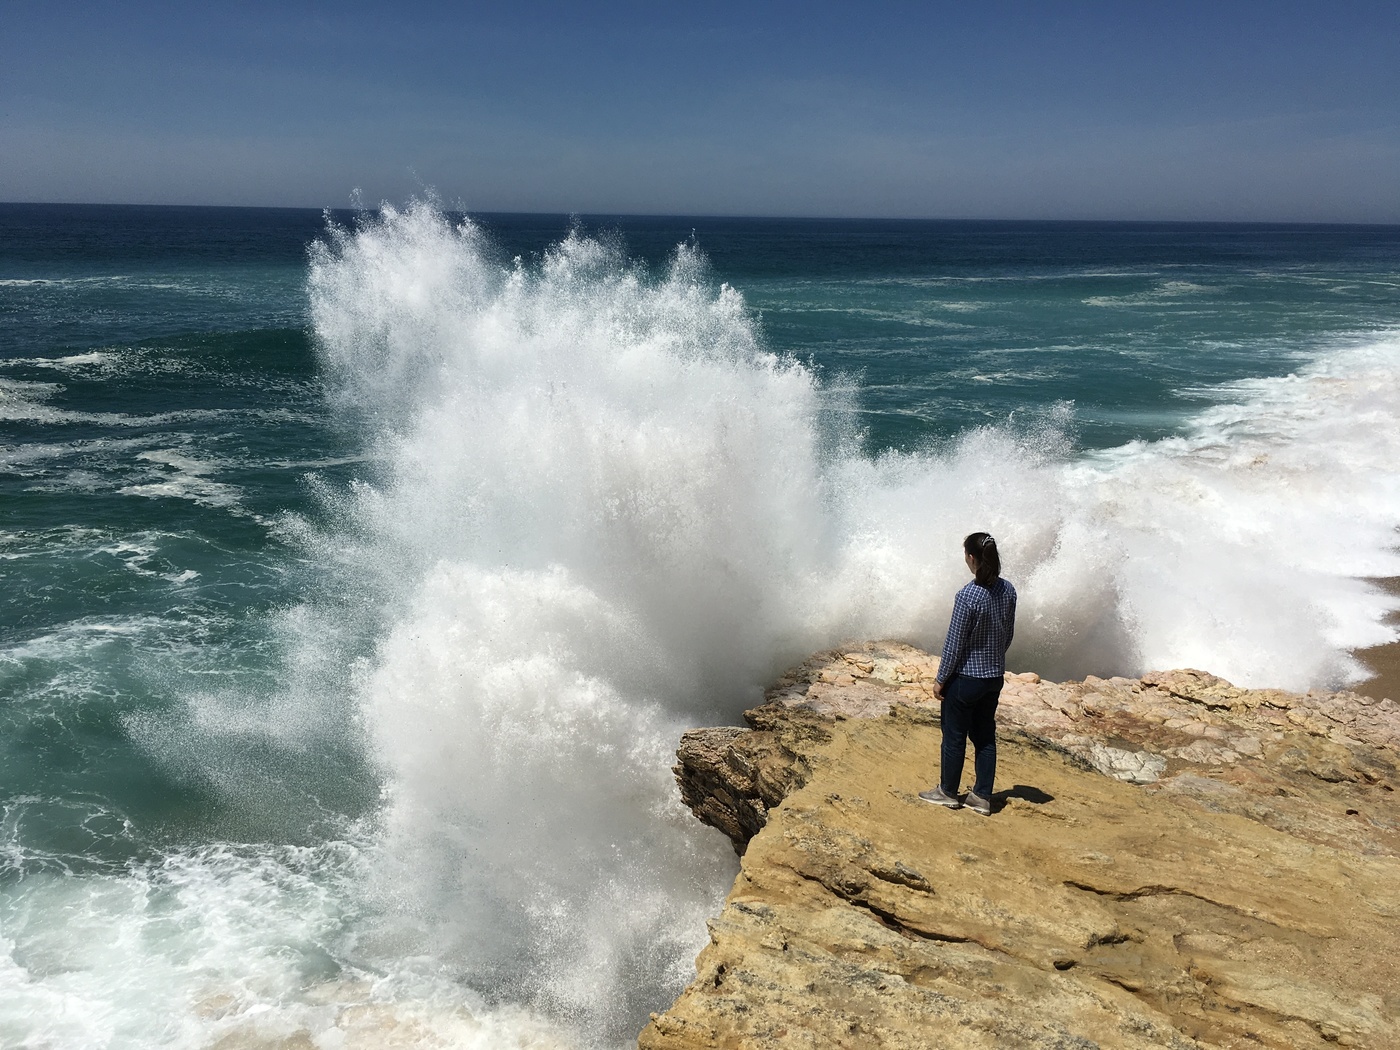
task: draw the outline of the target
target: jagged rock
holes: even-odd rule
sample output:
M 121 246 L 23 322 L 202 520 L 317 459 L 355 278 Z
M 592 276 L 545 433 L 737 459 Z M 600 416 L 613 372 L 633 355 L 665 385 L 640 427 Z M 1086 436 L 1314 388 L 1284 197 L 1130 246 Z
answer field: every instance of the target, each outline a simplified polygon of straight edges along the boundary
M 1009 674 L 1002 700 L 997 812 L 991 819 L 923 804 L 915 794 L 936 777 L 939 733 L 930 688 L 937 660 L 895 642 L 821 653 L 779 680 L 744 728 L 687 734 L 676 771 L 685 797 L 700 818 L 725 829 L 743 855 L 740 874 L 697 964 L 698 980 L 640 1036 L 643 1050 L 790 1047 L 1400 1047 L 1400 708 L 1345 693 L 1300 695 L 1240 688 L 1197 670 L 1059 684 Z
M 810 770 L 805 756 L 805 745 L 829 740 L 829 732 L 820 717 L 803 709 L 764 708 L 746 712 L 746 719 L 758 730 L 722 727 L 686 731 L 677 752 L 676 774 L 683 802 L 704 822 L 725 832 L 741 856 L 749 840 L 764 826 L 769 808 L 780 803 L 793 790 L 803 785 Z

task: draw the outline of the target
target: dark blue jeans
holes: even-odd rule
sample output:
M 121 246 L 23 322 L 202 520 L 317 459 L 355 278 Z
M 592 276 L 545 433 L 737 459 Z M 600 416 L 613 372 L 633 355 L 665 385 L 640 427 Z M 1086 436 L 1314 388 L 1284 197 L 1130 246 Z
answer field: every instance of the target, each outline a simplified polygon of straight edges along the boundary
M 990 679 L 955 675 L 945 684 L 940 712 L 942 731 L 941 760 L 941 784 L 944 791 L 951 795 L 957 794 L 965 761 L 966 743 L 970 737 L 974 747 L 975 793 L 982 798 L 991 799 L 996 766 L 995 714 L 1004 681 L 1001 677 Z

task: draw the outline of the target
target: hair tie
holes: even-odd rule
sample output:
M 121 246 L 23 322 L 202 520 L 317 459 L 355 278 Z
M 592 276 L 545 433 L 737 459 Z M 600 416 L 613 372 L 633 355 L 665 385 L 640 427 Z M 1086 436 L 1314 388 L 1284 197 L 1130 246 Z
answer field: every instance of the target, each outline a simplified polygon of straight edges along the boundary
M 984 538 L 981 545 L 985 548 L 986 546 L 994 544 L 994 538 L 988 533 Z

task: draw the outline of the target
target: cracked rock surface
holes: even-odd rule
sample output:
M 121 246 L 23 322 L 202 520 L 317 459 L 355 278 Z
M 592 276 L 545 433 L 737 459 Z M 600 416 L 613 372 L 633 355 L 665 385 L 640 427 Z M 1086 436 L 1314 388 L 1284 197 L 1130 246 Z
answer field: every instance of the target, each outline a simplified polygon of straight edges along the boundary
M 993 817 L 928 805 L 916 796 L 937 777 L 938 711 L 929 691 L 937 659 L 895 642 L 821 653 L 780 680 L 743 728 L 692 731 L 682 741 L 677 772 L 684 798 L 701 819 L 726 831 L 742 856 L 740 873 L 697 963 L 697 980 L 640 1035 L 642 1049 L 829 1047 L 1400 1047 L 1400 708 L 1352 694 L 1297 694 L 1241 689 L 1195 670 L 1057 685 L 1030 675 L 1009 676 L 999 715 L 999 772 Z

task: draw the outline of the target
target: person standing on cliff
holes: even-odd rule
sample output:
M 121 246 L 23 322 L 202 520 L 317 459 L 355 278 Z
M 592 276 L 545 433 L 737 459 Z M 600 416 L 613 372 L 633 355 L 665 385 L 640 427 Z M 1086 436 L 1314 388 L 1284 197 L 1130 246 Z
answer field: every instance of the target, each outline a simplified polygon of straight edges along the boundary
M 1017 596 L 1012 583 L 1000 577 L 1000 558 L 994 538 L 986 532 L 974 532 L 964 539 L 965 563 L 975 578 L 957 593 L 934 687 L 934 695 L 939 699 L 942 737 L 940 784 L 918 795 L 925 801 L 955 809 L 964 806 L 982 815 L 990 815 L 996 763 L 995 714 L 1004 679 L 1006 653 L 1013 639 Z M 968 738 L 974 746 L 975 784 L 964 801 L 958 794 Z

